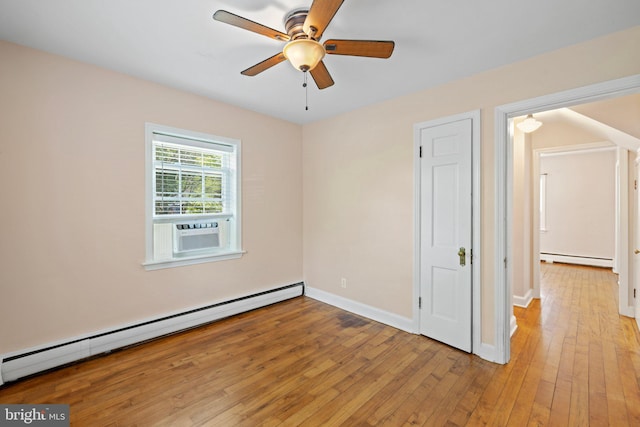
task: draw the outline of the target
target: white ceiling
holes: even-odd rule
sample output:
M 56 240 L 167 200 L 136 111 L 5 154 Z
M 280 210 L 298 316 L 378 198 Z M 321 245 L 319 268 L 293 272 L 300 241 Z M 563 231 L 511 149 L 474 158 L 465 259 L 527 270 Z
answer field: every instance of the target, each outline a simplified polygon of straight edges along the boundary
M 395 40 L 397 47 L 389 60 L 328 55 L 324 60 L 335 82 L 335 86 L 319 91 L 311 81 L 309 87 L 309 110 L 305 111 L 305 92 L 302 86 L 303 74 L 284 62 L 254 77 L 242 76 L 239 72 L 281 51 L 283 43 L 212 20 L 212 14 L 220 8 L 284 32 L 282 20 L 289 10 L 310 5 L 311 0 L 108 0 L 0 0 L 0 39 L 48 51 L 301 124 L 318 120 L 380 101 L 427 88 L 640 24 L 640 0 L 495 0 L 488 1 L 456 0 L 345 0 L 322 38 Z

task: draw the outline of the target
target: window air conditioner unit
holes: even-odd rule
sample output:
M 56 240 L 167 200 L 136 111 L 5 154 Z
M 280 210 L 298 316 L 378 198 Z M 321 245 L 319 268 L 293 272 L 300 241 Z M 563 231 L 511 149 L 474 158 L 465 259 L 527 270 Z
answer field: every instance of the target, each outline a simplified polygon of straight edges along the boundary
M 220 246 L 219 228 L 217 222 L 210 222 L 208 223 L 189 223 L 175 224 L 174 235 L 174 253 L 179 254 L 194 251 L 198 251 L 212 248 L 216 248 Z

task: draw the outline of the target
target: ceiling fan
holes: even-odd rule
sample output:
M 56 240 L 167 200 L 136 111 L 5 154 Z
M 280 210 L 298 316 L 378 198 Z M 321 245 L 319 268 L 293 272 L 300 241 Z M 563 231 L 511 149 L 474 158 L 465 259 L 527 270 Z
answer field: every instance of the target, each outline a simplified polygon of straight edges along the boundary
M 288 13 L 284 19 L 286 33 L 273 29 L 253 21 L 223 10 L 217 10 L 213 16 L 215 20 L 257 33 L 282 42 L 286 42 L 282 51 L 244 70 L 241 74 L 249 76 L 254 76 L 282 62 L 288 60 L 297 69 L 305 73 L 309 71 L 319 89 L 324 89 L 333 85 L 334 81 L 322 60 L 326 54 L 382 58 L 389 58 L 394 50 L 394 41 L 356 40 L 332 39 L 319 44 L 322 35 L 344 0 L 314 0 L 309 9 L 296 9 Z

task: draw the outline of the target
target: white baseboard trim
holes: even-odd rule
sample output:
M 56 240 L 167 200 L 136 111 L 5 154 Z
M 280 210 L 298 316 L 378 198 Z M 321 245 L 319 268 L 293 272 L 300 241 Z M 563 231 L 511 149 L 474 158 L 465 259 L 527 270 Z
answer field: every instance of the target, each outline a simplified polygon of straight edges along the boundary
M 412 319 L 401 316 L 358 302 L 315 288 L 305 287 L 305 295 L 311 298 L 370 319 L 382 323 L 410 333 L 417 333 L 414 329 L 414 323 Z
M 342 297 L 316 288 L 312 288 L 305 286 L 305 295 L 319 301 L 373 320 L 412 334 L 419 334 L 419 330 L 415 330 L 415 324 L 412 319 L 401 316 Z M 497 354 L 496 347 L 485 343 L 481 343 L 473 347 L 473 354 L 485 360 L 496 363 L 501 363 L 501 355 Z M 511 321 L 515 321 L 515 316 Z
M 514 336 L 513 335 L 516 331 L 518 327 L 517 325 L 517 321 L 515 315 L 513 315 L 511 316 L 510 325 L 510 336 Z
M 6 381 L 12 381 L 30 375 L 106 352 L 208 323 L 302 295 L 304 291 L 304 283 L 295 284 L 215 304 L 140 322 L 136 324 L 123 326 L 85 336 L 70 338 L 64 342 L 50 343 L 40 347 L 32 348 L 6 354 L 0 356 L 0 386 Z
M 521 297 L 522 296 L 519 296 L 513 295 L 513 305 L 524 308 L 527 308 L 531 302 L 533 298 L 533 296 L 532 289 L 529 289 L 525 295 Z
M 620 314 L 625 316 L 633 318 L 636 317 L 635 308 L 634 306 L 628 306 L 626 307 L 621 307 L 621 311 Z
M 614 264 L 613 259 L 606 259 L 586 257 L 566 255 L 562 255 L 545 253 L 540 253 L 540 260 L 546 262 L 551 263 L 555 262 L 573 264 L 593 266 L 600 267 L 606 267 L 613 268 Z
M 483 359 L 495 363 L 500 363 L 500 355 L 497 354 L 495 346 L 484 343 L 480 343 L 480 345 L 478 348 L 474 347 L 473 352 L 474 354 Z

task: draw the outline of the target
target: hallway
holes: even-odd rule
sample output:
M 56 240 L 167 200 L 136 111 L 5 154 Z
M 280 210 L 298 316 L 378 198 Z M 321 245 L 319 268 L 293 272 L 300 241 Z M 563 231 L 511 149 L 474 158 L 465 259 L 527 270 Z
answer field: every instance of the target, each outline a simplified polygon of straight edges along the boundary
M 512 359 L 510 364 L 514 374 L 521 370 L 522 386 L 515 401 L 509 424 L 514 423 L 516 415 L 531 406 L 528 424 L 559 425 L 638 425 L 640 421 L 640 335 L 633 319 L 618 315 L 617 297 L 618 293 L 617 276 L 609 269 L 561 264 L 541 263 L 541 299 L 533 301 L 527 309 L 515 308 L 519 328 L 512 338 Z M 525 417 L 521 425 L 528 423 Z M 517 386 L 510 381 L 512 388 Z M 503 393 L 508 400 L 508 393 Z

